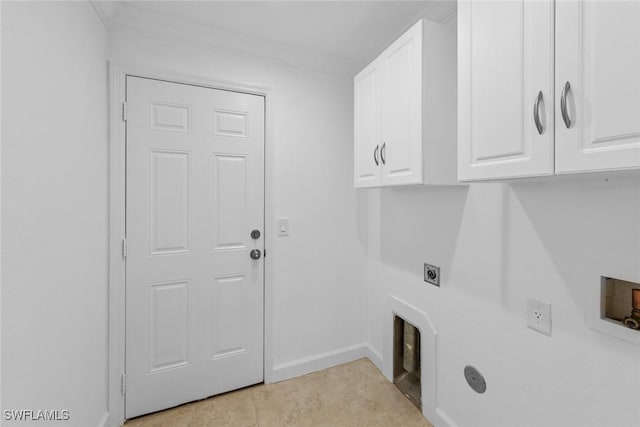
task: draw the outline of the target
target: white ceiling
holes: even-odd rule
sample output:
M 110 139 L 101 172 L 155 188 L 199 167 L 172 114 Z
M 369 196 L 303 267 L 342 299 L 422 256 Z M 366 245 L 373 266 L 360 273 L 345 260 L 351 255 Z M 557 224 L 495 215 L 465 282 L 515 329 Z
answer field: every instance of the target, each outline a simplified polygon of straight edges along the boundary
M 311 54 L 338 59 L 356 64 L 364 64 L 381 52 L 389 43 L 423 15 L 437 21 L 445 20 L 455 12 L 455 1 L 450 0 L 440 1 L 425 0 L 415 1 L 311 1 L 307 0 L 289 1 L 134 1 L 116 2 L 98 1 L 94 2 L 107 24 L 113 27 L 124 21 L 128 27 L 135 27 L 137 22 L 162 19 L 182 23 L 184 27 L 198 27 L 201 36 L 207 33 L 203 29 L 214 31 L 218 37 L 223 32 L 249 41 L 253 39 L 262 47 L 267 43 Z

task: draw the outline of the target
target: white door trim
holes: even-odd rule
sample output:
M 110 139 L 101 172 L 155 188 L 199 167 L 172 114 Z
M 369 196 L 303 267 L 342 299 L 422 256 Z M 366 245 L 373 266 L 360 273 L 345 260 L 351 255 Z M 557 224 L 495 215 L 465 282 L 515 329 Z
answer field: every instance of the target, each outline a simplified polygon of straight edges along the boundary
M 265 96 L 265 212 L 264 249 L 270 253 L 272 235 L 267 232 L 267 225 L 276 223 L 272 207 L 272 195 L 268 185 L 271 174 L 271 156 L 273 152 L 269 150 L 274 140 L 274 114 L 273 104 L 274 94 L 272 88 L 225 80 L 179 74 L 166 71 L 135 66 L 110 63 L 108 67 L 109 71 L 109 253 L 108 269 L 109 273 L 108 310 L 108 347 L 109 355 L 108 378 L 108 401 L 109 421 L 104 425 L 121 426 L 125 419 L 125 401 L 122 392 L 122 376 L 125 371 L 125 266 L 122 250 L 122 240 L 125 235 L 125 129 L 122 107 L 126 97 L 126 76 L 130 75 L 218 89 L 229 90 L 245 93 Z M 273 294 L 268 277 L 268 265 L 265 252 L 264 269 L 264 383 L 273 382 L 274 375 L 273 371 L 275 348 L 273 301 Z

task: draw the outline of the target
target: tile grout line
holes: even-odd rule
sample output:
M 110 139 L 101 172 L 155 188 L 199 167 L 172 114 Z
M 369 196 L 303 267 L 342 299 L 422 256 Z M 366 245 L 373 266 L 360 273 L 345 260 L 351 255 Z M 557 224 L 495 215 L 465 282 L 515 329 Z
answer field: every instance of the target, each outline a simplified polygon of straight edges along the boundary
M 258 416 L 258 412 L 255 399 L 255 388 L 251 388 L 253 389 L 250 389 L 250 392 L 252 404 L 254 411 L 255 418 L 256 422 L 256 427 L 259 427 L 260 425 L 260 421 Z

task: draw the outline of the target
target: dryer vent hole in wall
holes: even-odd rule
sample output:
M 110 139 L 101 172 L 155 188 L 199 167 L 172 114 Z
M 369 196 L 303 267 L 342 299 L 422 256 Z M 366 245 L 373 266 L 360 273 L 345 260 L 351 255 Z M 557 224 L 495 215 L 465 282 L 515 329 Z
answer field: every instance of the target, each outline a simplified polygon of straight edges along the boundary
M 420 331 L 415 326 L 398 316 L 394 316 L 393 372 L 393 382 L 404 395 L 421 410 L 421 384 Z
M 467 382 L 472 389 L 478 393 L 483 394 L 486 390 L 486 383 L 485 379 L 481 373 L 473 366 L 467 365 L 464 369 L 464 375 Z

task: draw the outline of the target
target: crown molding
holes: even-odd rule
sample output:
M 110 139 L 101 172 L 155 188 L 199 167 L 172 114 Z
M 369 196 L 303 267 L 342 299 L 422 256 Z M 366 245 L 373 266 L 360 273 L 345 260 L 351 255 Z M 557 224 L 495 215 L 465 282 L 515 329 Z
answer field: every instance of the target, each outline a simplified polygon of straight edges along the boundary
M 452 20 L 457 14 L 457 0 L 434 0 L 427 5 L 410 20 L 405 27 L 398 31 L 396 35 L 379 48 L 374 55 L 370 56 L 366 62 L 362 65 L 360 69 L 364 68 L 365 64 L 369 63 L 377 57 L 397 39 L 416 23 L 419 19 L 427 19 L 442 24 L 446 24 Z
M 241 56 L 298 68 L 332 74 L 353 75 L 365 65 L 363 61 L 345 58 L 281 43 L 274 42 L 214 27 L 175 18 L 175 17 L 140 9 L 125 3 L 120 3 L 109 21 L 108 26 L 111 32 L 131 31 L 166 41 L 175 42 L 199 48 L 237 56 Z
M 447 24 L 451 22 L 457 18 L 457 10 L 455 10 L 449 15 L 440 23 L 445 24 Z
M 100 19 L 105 27 L 105 28 L 110 29 L 114 21 L 118 15 L 121 4 L 119 1 L 90 0 L 89 0 L 89 2 Z
M 439 1 L 435 1 L 429 4 L 423 11 L 422 17 L 441 24 L 446 24 L 452 20 L 457 14 L 457 2 L 454 0 L 441 0 Z

